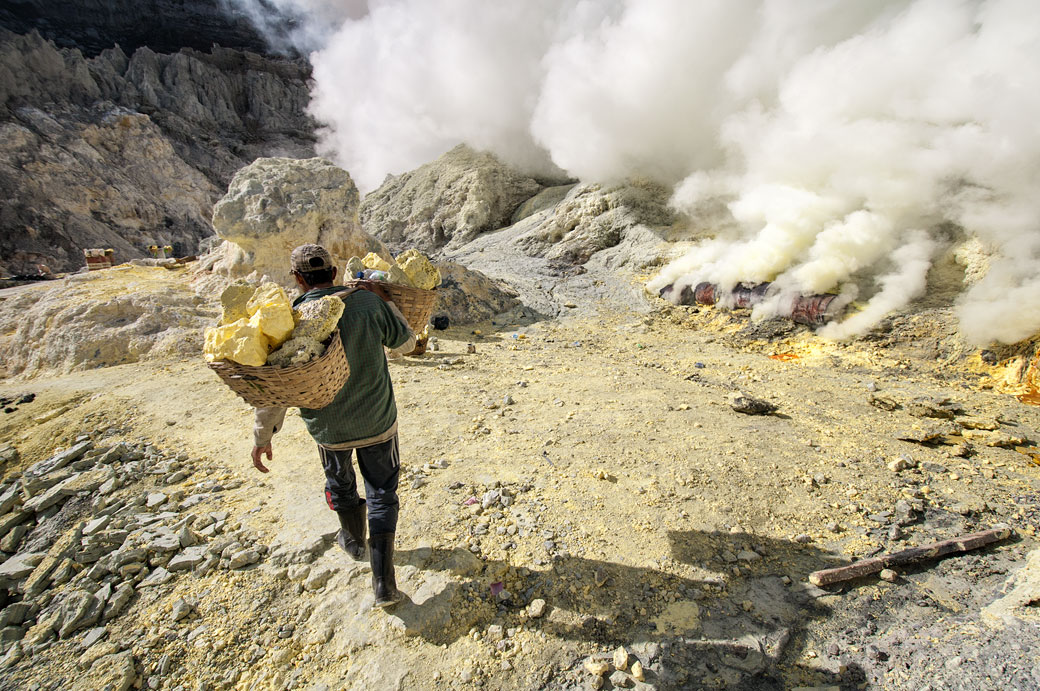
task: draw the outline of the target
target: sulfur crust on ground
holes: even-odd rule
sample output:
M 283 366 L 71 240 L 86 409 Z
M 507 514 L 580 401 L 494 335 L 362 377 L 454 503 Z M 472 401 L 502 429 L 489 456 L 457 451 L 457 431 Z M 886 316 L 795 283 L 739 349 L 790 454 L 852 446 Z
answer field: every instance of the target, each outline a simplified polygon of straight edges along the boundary
M 243 668 L 237 688 L 280 688 L 293 672 L 301 689 L 311 682 L 362 688 L 373 665 L 396 658 L 404 687 L 428 689 L 469 669 L 492 688 L 535 688 L 574 660 L 613 648 L 582 629 L 582 618 L 596 616 L 630 644 L 676 632 L 696 637 L 707 606 L 679 606 L 668 595 L 669 582 L 707 583 L 732 577 L 716 555 L 731 534 L 771 546 L 765 560 L 742 568 L 746 575 L 784 575 L 801 584 L 811 570 L 868 553 L 882 544 L 857 530 L 875 527 L 868 516 L 907 496 L 884 463 L 905 453 L 949 468 L 928 477 L 927 500 L 939 508 L 985 500 L 985 523 L 1011 522 L 1028 548 L 1036 548 L 1035 525 L 1021 515 L 1012 497 L 1039 491 L 1040 470 L 1025 453 L 979 445 L 973 458 L 950 458 L 947 447 L 926 447 L 895 440 L 893 434 L 920 421 L 901 410 L 885 412 L 868 404 L 868 386 L 903 403 L 922 396 L 955 398 L 974 415 L 1009 421 L 1019 431 L 1035 432 L 1040 411 L 994 389 L 992 379 L 890 348 L 824 343 L 807 333 L 771 343 L 736 337 L 746 322 L 729 314 L 663 306 L 650 316 L 619 314 L 521 325 L 490 325 L 436 332 L 440 350 L 390 363 L 398 402 L 403 471 L 398 549 L 402 590 L 413 595 L 435 578 L 417 554 L 469 549 L 467 497 L 496 485 L 529 484 L 525 506 L 578 558 L 542 588 L 555 617 L 535 620 L 464 602 L 444 633 L 407 635 L 382 611 L 346 611 L 340 619 L 319 616 L 326 593 L 298 593 L 266 570 L 212 573 L 201 579 L 181 578 L 175 594 L 137 609 L 110 626 L 109 642 L 143 627 L 158 632 L 154 647 L 133 647 L 138 661 L 155 661 L 162 653 L 170 603 L 178 596 L 201 596 L 200 617 L 211 624 L 217 652 L 191 648 L 179 660 L 186 689 L 208 675 L 211 664 Z M 93 428 L 117 425 L 128 439 L 146 438 L 160 448 L 184 451 L 215 475 L 247 483 L 226 509 L 273 542 L 302 541 L 337 527 L 322 498 L 322 475 L 313 443 L 294 412 L 274 440 L 270 475 L 261 475 L 251 466 L 251 411 L 204 366 L 200 356 L 145 361 L 95 370 L 2 383 L 0 395 L 34 391 L 37 401 L 0 418 L 0 438 L 19 447 L 22 459 L 40 458 Z M 480 540 L 481 575 L 448 574 L 452 583 L 502 581 L 509 590 L 551 574 L 541 536 L 506 551 L 495 534 Z M 297 625 L 300 636 L 271 644 L 288 651 L 278 663 L 270 655 L 248 665 L 258 593 L 267 593 L 272 610 L 286 614 L 305 607 L 318 613 Z M 828 680 L 812 661 L 843 607 L 808 617 L 781 669 L 790 686 Z M 351 604 L 364 598 L 368 574 L 333 548 L 321 560 L 342 570 L 332 584 Z M 73 674 L 75 655 L 70 643 L 53 646 L 33 659 L 34 676 L 42 680 Z M 738 389 L 780 405 L 778 416 L 748 417 L 730 411 L 726 395 Z M 518 652 L 507 655 L 472 630 L 496 621 L 517 628 Z M 611 574 L 607 584 L 597 588 L 590 575 L 596 563 Z M 641 599 L 645 582 L 660 584 L 666 595 Z M 739 577 L 711 598 L 738 597 Z M 880 597 L 885 585 L 869 583 L 857 592 Z M 416 473 L 425 464 L 443 459 L 449 467 Z M 804 550 L 793 539 L 800 534 L 812 541 Z M 934 539 L 922 530 L 910 544 Z M 660 622 L 657 634 L 648 633 L 648 621 Z M 428 480 L 419 488 L 410 481 L 419 474 Z M 840 522 L 841 534 L 825 528 Z M 34 419 L 59 411 L 44 423 Z

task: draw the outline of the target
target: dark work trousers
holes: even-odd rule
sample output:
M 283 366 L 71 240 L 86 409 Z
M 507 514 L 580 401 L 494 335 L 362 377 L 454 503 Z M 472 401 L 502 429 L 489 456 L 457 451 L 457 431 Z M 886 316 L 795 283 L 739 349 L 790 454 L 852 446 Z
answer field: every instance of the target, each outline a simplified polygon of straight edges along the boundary
M 397 493 L 400 468 L 398 438 L 396 434 L 385 443 L 356 449 L 359 468 L 365 483 L 369 532 L 370 536 L 396 532 L 399 503 Z M 345 510 L 356 506 L 360 503 L 352 460 L 352 450 L 330 450 L 319 446 L 319 453 L 326 476 L 325 496 L 329 507 L 335 511 Z

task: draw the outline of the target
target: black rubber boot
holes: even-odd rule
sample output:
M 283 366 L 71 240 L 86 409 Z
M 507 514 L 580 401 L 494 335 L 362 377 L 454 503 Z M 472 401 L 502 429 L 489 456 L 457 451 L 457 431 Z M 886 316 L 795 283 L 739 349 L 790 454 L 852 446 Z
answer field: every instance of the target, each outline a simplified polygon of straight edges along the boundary
M 338 534 L 337 539 L 339 546 L 350 556 L 357 561 L 363 560 L 365 555 L 365 531 L 367 523 L 367 505 L 363 499 L 360 504 L 347 510 L 337 512 L 341 525 L 341 529 Z
M 402 597 L 396 586 L 395 573 L 393 563 L 393 546 L 395 534 L 391 533 L 372 535 L 369 540 L 373 590 L 374 596 L 374 606 L 384 608 L 391 606 L 399 602 Z

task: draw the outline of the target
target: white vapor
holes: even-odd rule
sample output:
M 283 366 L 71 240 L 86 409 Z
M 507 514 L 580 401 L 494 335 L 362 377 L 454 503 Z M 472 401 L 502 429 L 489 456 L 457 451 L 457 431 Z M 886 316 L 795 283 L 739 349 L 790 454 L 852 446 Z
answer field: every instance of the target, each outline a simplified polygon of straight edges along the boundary
M 372 0 L 362 3 L 304 0 L 235 0 L 240 3 L 271 2 L 302 18 L 314 69 L 311 111 L 323 125 L 319 149 L 350 171 L 363 190 L 374 188 L 387 174 L 409 171 L 462 141 L 534 171 L 560 169 L 585 181 L 612 181 L 640 174 L 676 185 L 672 204 L 699 219 L 723 202 L 730 216 L 704 232 L 715 236 L 667 267 L 647 286 L 773 281 L 780 294 L 757 310 L 761 314 L 795 293 L 860 292 L 867 298 L 858 314 L 821 332 L 834 338 L 858 334 L 923 292 L 930 264 L 950 248 L 951 237 L 975 238 L 995 252 L 986 277 L 966 290 L 959 308 L 962 332 L 972 343 L 1019 340 L 1040 331 L 1040 102 L 1040 5 L 1032 0 L 619 0 Z

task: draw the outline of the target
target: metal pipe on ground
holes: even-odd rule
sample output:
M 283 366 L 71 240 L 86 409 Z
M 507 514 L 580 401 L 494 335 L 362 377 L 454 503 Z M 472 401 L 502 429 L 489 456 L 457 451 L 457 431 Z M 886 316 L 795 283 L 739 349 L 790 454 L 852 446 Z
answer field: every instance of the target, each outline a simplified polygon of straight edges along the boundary
M 691 290 L 689 286 L 684 287 L 680 292 L 677 303 L 685 305 L 715 305 L 721 303 L 734 308 L 749 308 L 765 300 L 772 283 L 748 284 L 740 283 L 727 293 L 716 284 L 703 282 L 698 284 Z M 780 315 L 797 323 L 813 327 L 821 326 L 837 318 L 840 314 L 842 305 L 836 302 L 837 294 L 817 294 L 808 296 L 798 295 L 786 304 Z M 671 294 L 675 291 L 674 285 L 667 285 L 658 293 L 662 298 L 671 299 Z

